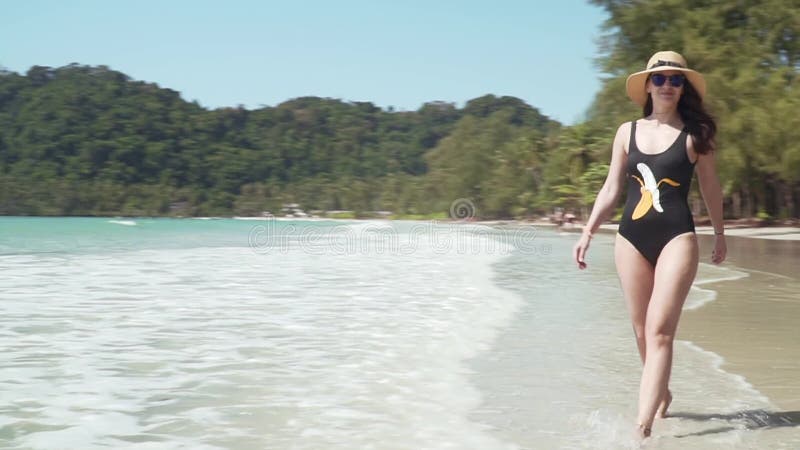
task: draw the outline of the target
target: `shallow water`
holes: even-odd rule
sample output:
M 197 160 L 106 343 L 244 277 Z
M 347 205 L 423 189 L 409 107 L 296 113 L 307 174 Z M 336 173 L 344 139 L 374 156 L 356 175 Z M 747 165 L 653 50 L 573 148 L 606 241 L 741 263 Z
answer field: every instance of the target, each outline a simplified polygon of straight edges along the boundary
M 552 257 L 545 258 L 517 253 L 496 265 L 498 284 L 506 286 L 524 300 L 512 323 L 499 334 L 492 351 L 473 359 L 475 385 L 485 394 L 484 402 L 469 415 L 474 421 L 489 423 L 493 434 L 522 448 L 640 448 L 632 438 L 632 425 L 635 421 L 641 365 L 616 274 L 613 259 L 613 235 L 598 235 L 590 248 L 589 270 L 579 272 L 568 258 L 577 235 L 565 233 L 542 232 L 538 239 L 552 247 Z M 653 437 L 642 447 L 656 449 L 779 448 L 791 449 L 800 447 L 800 412 L 782 409 L 738 373 L 727 371 L 724 357 L 697 346 L 679 326 L 670 387 L 675 397 L 671 409 L 674 417 L 656 422 Z M 683 321 L 692 320 L 690 315 L 722 300 L 711 287 L 758 275 L 736 266 L 717 266 L 701 263 L 697 280 L 686 302 Z M 796 345 L 791 331 L 782 336 L 786 345 Z M 735 340 L 737 334 L 729 332 L 726 339 Z
M 203 220 L 1 218 L 0 223 L 0 441 L 2 448 L 224 448 L 235 449 L 400 448 L 621 448 L 629 443 L 629 422 L 634 412 L 639 366 L 610 258 L 610 240 L 596 239 L 591 270 L 579 274 L 567 260 L 572 238 L 544 230 L 524 233 L 465 224 L 451 225 L 416 222 L 338 222 Z M 797 426 L 753 428 L 752 423 L 772 420 L 773 403 L 738 375 L 723 370 L 721 358 L 693 344 L 679 342 L 673 376 L 674 412 L 684 415 L 657 426 L 651 448 L 712 448 L 721 445 L 791 448 L 799 442 Z M 742 271 L 701 266 L 701 275 L 710 278 L 739 277 Z M 703 286 L 691 293 L 690 304 L 713 303 L 714 292 Z

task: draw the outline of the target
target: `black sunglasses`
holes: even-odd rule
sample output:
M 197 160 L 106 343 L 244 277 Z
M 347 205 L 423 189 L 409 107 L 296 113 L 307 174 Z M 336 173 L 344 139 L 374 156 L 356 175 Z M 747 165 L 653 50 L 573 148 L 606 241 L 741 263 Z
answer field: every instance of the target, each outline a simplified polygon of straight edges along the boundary
M 684 75 L 680 74 L 676 74 L 668 76 L 661 74 L 657 73 L 650 76 L 650 79 L 655 86 L 660 87 L 664 85 L 667 80 L 669 80 L 670 85 L 674 87 L 681 87 L 686 79 Z

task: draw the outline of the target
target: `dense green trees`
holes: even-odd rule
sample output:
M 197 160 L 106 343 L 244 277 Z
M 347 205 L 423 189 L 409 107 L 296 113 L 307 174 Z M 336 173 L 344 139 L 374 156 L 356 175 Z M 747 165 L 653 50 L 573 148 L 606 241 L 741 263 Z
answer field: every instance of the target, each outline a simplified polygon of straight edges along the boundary
M 517 98 L 487 96 L 469 101 L 462 110 L 449 103 L 431 102 L 412 112 L 388 112 L 368 103 L 352 103 L 313 97 L 293 99 L 277 106 L 258 109 L 224 108 L 210 111 L 182 100 L 176 92 L 131 79 L 108 68 L 73 65 L 60 68 L 33 67 L 24 76 L 4 71 L 0 78 L 0 214 L 256 215 L 266 210 L 278 212 L 284 203 L 298 203 L 306 210 L 352 210 L 357 213 L 382 210 L 403 214 L 446 213 L 450 199 L 486 195 L 492 183 L 493 161 L 506 152 L 505 169 L 499 163 L 494 177 L 516 182 L 521 174 L 509 177 L 532 146 L 520 141 L 512 145 L 511 139 L 526 134 L 540 134 L 557 125 Z M 508 216 L 517 204 L 517 190 L 504 188 L 507 199 L 495 201 L 494 214 Z M 470 172 L 449 170 L 451 164 L 469 167 Z M 435 168 L 437 176 L 428 176 L 429 167 Z
M 607 34 L 601 46 L 605 52 L 599 59 L 602 69 L 611 75 L 596 99 L 589 120 L 607 127 L 636 115 L 637 111 L 623 96 L 625 75 L 641 69 L 653 51 L 664 49 L 676 49 L 682 52 L 691 66 L 705 74 L 708 82 L 708 105 L 720 125 L 718 163 L 726 199 L 726 217 L 752 216 L 759 213 L 776 217 L 797 217 L 800 213 L 800 127 L 798 77 L 800 61 L 800 3 L 796 0 L 747 0 L 734 2 L 721 0 L 651 0 L 643 3 L 620 0 L 592 0 L 608 11 Z
M 33 67 L 24 75 L 0 70 L 0 214 L 91 215 L 257 215 L 266 210 L 278 213 L 284 203 L 299 203 L 305 210 L 351 210 L 359 214 L 385 209 L 401 215 L 446 214 L 455 199 L 470 199 L 480 217 L 517 217 L 548 213 L 558 206 L 586 215 L 607 171 L 611 140 L 618 124 L 642 114 L 624 95 L 625 76 L 640 69 L 654 50 L 677 49 L 709 80 L 708 105 L 720 124 L 718 166 L 726 197 L 726 217 L 797 217 L 800 213 L 800 95 L 796 86 L 800 64 L 800 4 L 795 1 L 652 0 L 647 2 L 592 0 L 610 13 L 597 64 L 606 77 L 583 123 L 565 128 L 517 98 L 488 95 L 468 101 L 461 109 L 450 103 L 430 102 L 413 111 L 384 110 L 372 104 L 313 97 L 296 98 L 276 106 L 250 110 L 238 107 L 209 110 L 183 100 L 177 92 L 135 80 L 104 66 Z

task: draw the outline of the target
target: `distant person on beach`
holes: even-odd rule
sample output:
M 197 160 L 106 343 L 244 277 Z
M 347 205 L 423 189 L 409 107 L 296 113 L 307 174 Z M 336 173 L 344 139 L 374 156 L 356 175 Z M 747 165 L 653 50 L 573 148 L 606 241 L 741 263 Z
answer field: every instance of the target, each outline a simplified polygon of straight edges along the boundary
M 615 242 L 615 264 L 633 326 L 639 353 L 644 365 L 639 394 L 637 432 L 641 438 L 649 436 L 655 416 L 665 417 L 672 398 L 669 386 L 674 339 L 682 307 L 696 274 L 699 256 L 693 218 L 687 200 L 693 173 L 697 172 L 700 189 L 714 229 L 715 241 L 710 262 L 720 264 L 726 256 L 722 211 L 722 194 L 714 163 L 716 123 L 703 106 L 706 84 L 702 74 L 688 68 L 685 60 L 679 53 L 662 50 L 651 57 L 644 70 L 630 75 L 626 83 L 627 96 L 643 108 L 643 118 L 620 125 L 613 142 L 611 161 L 606 181 L 597 195 L 591 214 L 572 253 L 580 270 L 586 268 L 585 258 L 594 232 L 613 212 L 627 179 L 627 198 Z

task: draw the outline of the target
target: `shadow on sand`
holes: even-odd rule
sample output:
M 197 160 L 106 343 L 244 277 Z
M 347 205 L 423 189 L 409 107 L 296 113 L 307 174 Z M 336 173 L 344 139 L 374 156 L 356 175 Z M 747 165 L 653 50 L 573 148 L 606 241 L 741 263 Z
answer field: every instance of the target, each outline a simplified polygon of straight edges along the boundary
M 777 412 L 758 409 L 756 410 L 746 410 L 728 414 L 711 414 L 689 413 L 677 412 L 668 414 L 670 418 L 676 418 L 699 421 L 704 421 L 717 420 L 731 422 L 735 422 L 736 426 L 728 425 L 703 431 L 674 436 L 678 438 L 697 436 L 726 432 L 742 428 L 750 430 L 800 426 L 800 411 L 789 411 Z

